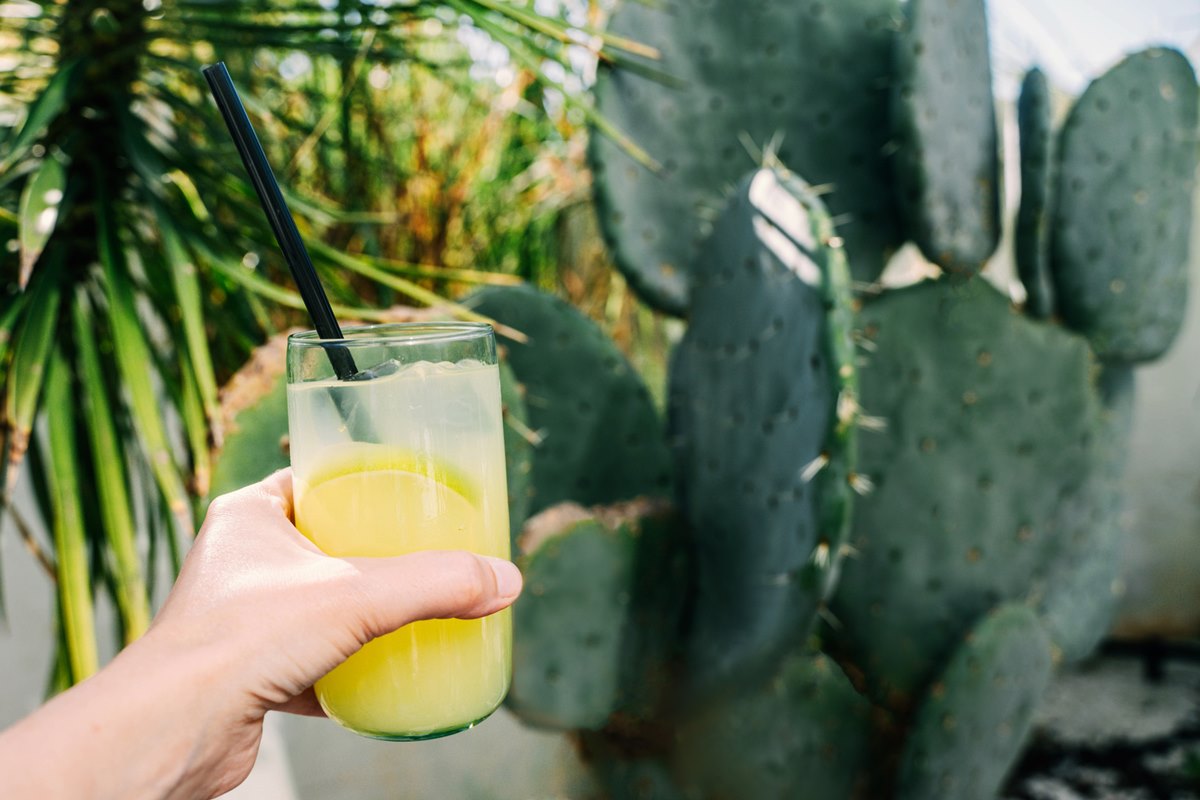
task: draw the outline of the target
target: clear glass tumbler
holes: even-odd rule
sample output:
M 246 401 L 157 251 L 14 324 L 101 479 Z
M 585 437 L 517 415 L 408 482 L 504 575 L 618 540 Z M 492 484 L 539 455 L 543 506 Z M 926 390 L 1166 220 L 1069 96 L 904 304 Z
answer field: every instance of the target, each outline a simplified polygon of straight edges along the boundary
M 458 322 L 375 325 L 345 330 L 343 340 L 322 340 L 312 331 L 290 336 L 287 356 L 289 432 L 297 528 L 327 554 L 339 557 L 389 557 L 422 550 L 462 549 L 494 557 L 510 558 L 500 391 L 494 337 L 491 326 Z M 481 620 L 422 620 L 371 642 L 315 684 L 317 696 L 328 716 L 354 732 L 382 739 L 407 740 L 441 737 L 473 726 L 496 710 L 508 690 L 511 674 L 511 615 L 506 609 Z M 338 380 L 331 365 L 330 350 L 347 348 L 359 371 L 352 380 Z

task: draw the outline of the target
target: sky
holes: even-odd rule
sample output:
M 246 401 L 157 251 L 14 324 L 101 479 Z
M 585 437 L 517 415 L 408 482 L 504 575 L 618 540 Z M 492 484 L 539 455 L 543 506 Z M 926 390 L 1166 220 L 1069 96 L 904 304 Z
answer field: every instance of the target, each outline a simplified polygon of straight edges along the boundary
M 1029 66 L 1038 63 L 1058 87 L 1074 94 L 1081 92 L 1090 77 L 1096 76 L 1118 61 L 1122 55 L 1150 44 L 1172 45 L 1186 52 L 1195 63 L 1200 63 L 1200 0 L 989 0 L 992 52 L 999 96 L 1007 98 L 1014 97 L 1022 75 Z

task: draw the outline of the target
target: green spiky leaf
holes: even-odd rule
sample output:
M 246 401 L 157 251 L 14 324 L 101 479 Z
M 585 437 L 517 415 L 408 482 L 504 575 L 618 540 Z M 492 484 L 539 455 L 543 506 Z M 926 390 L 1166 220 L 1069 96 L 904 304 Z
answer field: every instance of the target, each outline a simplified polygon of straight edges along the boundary
M 129 478 L 124 466 L 125 459 L 110 397 L 110 382 L 106 375 L 115 371 L 112 362 L 103 362 L 94 338 L 96 333 L 91 304 L 81 289 L 74 298 L 72 314 L 79 359 L 79 370 L 85 424 L 88 431 L 99 505 L 103 520 L 103 529 L 113 561 L 114 583 L 126 643 L 134 641 L 148 629 L 151 615 L 148 596 L 137 546 L 137 536 L 128 484 Z
M 71 60 L 60 64 L 50 80 L 36 99 L 28 108 L 25 119 L 20 129 L 8 146 L 8 153 L 0 162 L 0 181 L 4 178 L 14 164 L 23 158 L 51 122 L 67 107 L 79 68 L 79 61 Z
M 31 429 L 38 407 L 47 364 L 53 345 L 62 304 L 61 275 L 61 261 L 55 260 L 38 272 L 29 289 L 29 308 L 35 309 L 36 313 L 25 312 L 16 331 L 12 357 L 6 379 L 4 415 L 7 454 L 7 460 L 4 483 L 5 501 L 11 498 L 17 474 L 28 448 Z
M 50 357 L 46 378 L 46 420 L 48 431 L 47 459 L 51 469 L 49 480 L 54 511 L 53 538 L 57 564 L 57 587 L 67 659 L 74 682 L 82 681 L 99 670 L 99 663 L 92 597 L 92 586 L 80 489 L 73 397 L 74 389 L 69 365 L 61 350 L 55 349 Z
M 20 272 L 17 282 L 22 289 L 27 285 L 34 266 L 53 232 L 58 216 L 58 211 L 66 185 L 66 171 L 58 160 L 52 157 L 44 160 L 27 183 L 22 193 L 19 212 L 20 220 L 19 244 L 20 248 Z

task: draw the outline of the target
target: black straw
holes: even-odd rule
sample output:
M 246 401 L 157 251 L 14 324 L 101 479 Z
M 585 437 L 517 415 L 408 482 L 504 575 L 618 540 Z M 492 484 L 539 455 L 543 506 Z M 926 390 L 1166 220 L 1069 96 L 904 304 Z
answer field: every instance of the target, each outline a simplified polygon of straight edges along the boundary
M 271 227 L 320 338 L 325 339 L 344 339 L 343 335 L 275 177 L 223 61 L 203 69 L 203 74 L 226 123 L 267 216 Z M 351 380 L 358 371 L 349 349 L 343 345 L 327 345 L 326 351 L 339 380 Z

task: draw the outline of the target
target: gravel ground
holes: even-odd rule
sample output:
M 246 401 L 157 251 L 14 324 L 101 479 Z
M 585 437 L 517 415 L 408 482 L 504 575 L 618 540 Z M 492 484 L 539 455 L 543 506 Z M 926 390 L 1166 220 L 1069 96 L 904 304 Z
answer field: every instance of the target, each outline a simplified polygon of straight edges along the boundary
M 1193 651 L 1166 652 L 1159 649 L 1117 647 L 1088 665 L 1061 676 L 1051 688 L 1042 706 L 1034 738 L 1010 779 L 1002 800 L 1200 800 L 1200 662 Z

